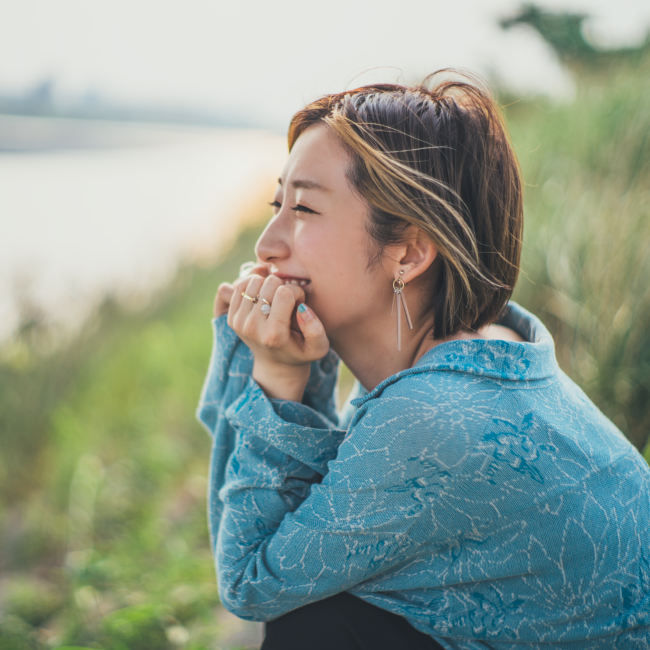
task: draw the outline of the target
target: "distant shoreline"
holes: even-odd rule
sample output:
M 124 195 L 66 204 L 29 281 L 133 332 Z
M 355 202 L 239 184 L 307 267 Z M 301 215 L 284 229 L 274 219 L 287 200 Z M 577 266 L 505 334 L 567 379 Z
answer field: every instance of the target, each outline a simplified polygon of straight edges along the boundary
M 103 121 L 0 116 L 0 176 L 3 180 L 0 209 L 3 234 L 0 244 L 0 341 L 11 336 L 25 316 L 35 310 L 56 327 L 73 330 L 105 295 L 140 299 L 170 280 L 179 263 L 213 259 L 240 226 L 253 197 L 268 194 L 286 156 L 285 138 L 261 130 L 172 125 L 108 123 Z M 263 201 L 259 199 L 259 212 L 263 214 Z
M 49 117 L 6 114 L 0 113 L 0 153 L 23 153 L 57 151 L 80 149 L 108 149 L 126 147 L 154 146 L 171 142 L 204 137 L 208 134 L 257 131 L 256 129 L 213 126 L 190 124 L 128 121 L 55 116 Z

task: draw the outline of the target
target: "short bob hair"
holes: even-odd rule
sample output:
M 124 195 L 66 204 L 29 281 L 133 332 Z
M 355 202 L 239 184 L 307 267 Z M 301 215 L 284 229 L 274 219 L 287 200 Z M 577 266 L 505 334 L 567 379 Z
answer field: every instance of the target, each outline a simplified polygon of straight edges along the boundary
M 428 235 L 437 248 L 438 254 L 426 276 L 430 279 L 434 338 L 444 338 L 463 330 L 474 331 L 498 318 L 512 293 L 518 275 L 523 225 L 523 201 L 519 167 L 498 108 L 488 92 L 473 77 L 450 70 L 440 70 L 415 87 L 387 84 L 371 85 L 317 99 L 295 114 L 291 121 L 288 134 L 289 150 L 306 128 L 322 122 L 336 133 L 352 158 L 347 174 L 353 188 L 369 205 L 369 233 L 377 245 L 377 253 L 370 261 L 370 265 L 377 263 L 387 245 L 401 242 L 409 225 L 415 225 Z M 460 78 L 448 80 L 449 72 Z M 447 79 L 436 81 L 443 72 Z

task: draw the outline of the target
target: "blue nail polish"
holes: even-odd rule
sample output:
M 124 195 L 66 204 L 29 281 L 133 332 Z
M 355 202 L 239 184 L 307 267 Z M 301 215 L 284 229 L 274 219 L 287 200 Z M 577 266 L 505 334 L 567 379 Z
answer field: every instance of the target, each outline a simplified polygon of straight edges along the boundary
M 306 305 L 304 303 L 300 303 L 297 309 L 300 313 L 304 313 L 307 309 Z

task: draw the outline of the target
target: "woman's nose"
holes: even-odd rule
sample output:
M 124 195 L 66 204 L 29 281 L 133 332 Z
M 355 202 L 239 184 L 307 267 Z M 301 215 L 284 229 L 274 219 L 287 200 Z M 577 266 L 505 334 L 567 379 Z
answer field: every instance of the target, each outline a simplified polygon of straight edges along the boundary
M 278 212 L 270 221 L 259 238 L 255 246 L 255 252 L 258 260 L 267 263 L 286 258 L 289 254 L 289 247 L 287 243 L 287 238 L 286 225 Z

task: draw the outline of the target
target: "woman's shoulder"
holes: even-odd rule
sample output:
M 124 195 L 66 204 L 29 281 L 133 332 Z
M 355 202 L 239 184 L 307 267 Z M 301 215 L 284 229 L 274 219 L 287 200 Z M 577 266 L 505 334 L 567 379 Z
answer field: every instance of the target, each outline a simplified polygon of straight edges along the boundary
M 555 357 L 552 338 L 540 321 L 512 302 L 501 322 L 517 331 L 525 341 L 493 340 L 457 340 L 434 347 L 412 367 L 387 378 L 372 390 L 351 401 L 354 412 L 349 424 L 359 434 L 358 441 L 371 440 L 373 445 L 398 440 L 414 446 L 432 442 L 438 447 L 450 450 L 451 454 L 486 455 L 501 459 L 512 457 L 514 463 L 529 467 L 531 462 L 522 463 L 521 458 L 535 459 L 536 463 L 565 463 L 568 472 L 577 459 L 585 466 L 585 473 L 597 466 L 607 466 L 619 457 L 634 455 L 629 444 L 618 430 L 558 367 Z
M 404 455 L 421 454 L 428 450 L 443 454 L 451 463 L 464 455 L 468 449 L 475 448 L 488 428 L 498 406 L 500 387 L 496 384 L 490 385 L 480 378 L 471 378 L 457 374 L 427 369 L 419 372 L 405 374 L 387 383 L 379 390 L 370 391 L 351 401 L 353 412 L 346 441 L 360 449 L 386 449 L 392 459 Z
M 589 400 L 561 375 L 553 382 L 535 382 L 536 388 L 516 390 L 517 383 L 469 373 L 428 368 L 421 372 L 407 374 L 388 383 L 380 390 L 353 401 L 357 408 L 349 431 L 350 441 L 357 450 L 384 449 L 391 459 L 414 456 L 433 457 L 444 465 L 469 476 L 483 475 L 488 484 L 498 475 L 514 482 L 521 481 L 542 491 L 550 476 L 572 477 L 569 483 L 573 486 L 593 474 L 629 461 L 637 472 L 639 456 L 620 432 Z

